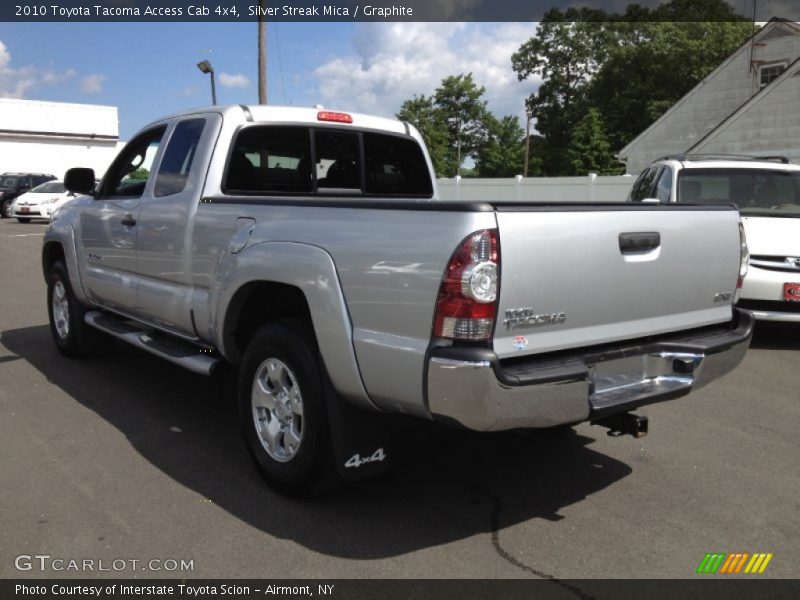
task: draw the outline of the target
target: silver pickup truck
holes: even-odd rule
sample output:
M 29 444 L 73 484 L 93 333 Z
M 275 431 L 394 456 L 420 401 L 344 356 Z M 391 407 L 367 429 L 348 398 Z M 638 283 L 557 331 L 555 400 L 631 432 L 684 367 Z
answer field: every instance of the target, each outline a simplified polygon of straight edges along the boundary
M 377 117 L 307 108 L 228 106 L 187 111 L 149 124 L 124 147 L 97 188 L 91 169 L 70 169 L 65 187 L 83 196 L 58 210 L 44 238 L 42 260 L 52 334 L 59 351 L 70 357 L 87 355 L 115 337 L 205 376 L 224 363 L 238 366 L 238 401 L 246 444 L 268 482 L 287 494 L 309 495 L 334 483 L 380 473 L 391 457 L 385 413 L 399 413 L 482 431 L 551 427 L 593 421 L 617 433 L 646 434 L 647 419 L 629 412 L 639 406 L 682 396 L 733 369 L 742 359 L 751 338 L 753 318 L 731 305 L 746 265 L 746 247 L 736 210 L 725 206 L 605 204 L 514 204 L 499 202 L 452 202 L 438 200 L 429 157 L 418 132 L 406 123 Z

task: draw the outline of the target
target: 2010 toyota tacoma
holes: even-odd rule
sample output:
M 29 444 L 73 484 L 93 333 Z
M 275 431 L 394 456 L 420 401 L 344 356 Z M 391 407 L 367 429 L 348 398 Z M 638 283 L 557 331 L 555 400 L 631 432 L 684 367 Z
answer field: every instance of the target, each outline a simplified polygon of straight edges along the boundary
M 752 317 L 731 306 L 746 269 L 746 247 L 736 210 L 726 206 L 603 204 L 513 204 L 501 202 L 451 202 L 438 200 L 429 157 L 418 132 L 406 122 L 319 109 L 254 106 L 201 108 L 165 118 L 145 127 L 117 156 L 97 189 L 91 169 L 72 168 L 65 177 L 68 190 L 85 195 L 58 210 L 44 237 L 42 260 L 52 334 L 58 349 L 67 356 L 87 355 L 110 335 L 206 376 L 223 362 L 238 366 L 238 400 L 246 444 L 268 481 L 285 493 L 310 494 L 334 482 L 376 474 L 388 466 L 390 452 L 383 413 L 401 413 L 483 431 L 549 427 L 592 420 L 620 433 L 645 434 L 646 420 L 628 412 L 639 406 L 681 396 L 728 372 L 741 361 L 751 338 Z

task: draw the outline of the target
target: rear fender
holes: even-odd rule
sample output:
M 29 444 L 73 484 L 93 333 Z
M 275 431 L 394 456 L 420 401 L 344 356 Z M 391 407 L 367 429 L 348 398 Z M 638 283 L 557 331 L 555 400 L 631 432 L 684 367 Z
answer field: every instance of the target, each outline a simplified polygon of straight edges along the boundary
M 352 324 L 333 260 L 329 254 L 316 246 L 291 242 L 264 242 L 251 245 L 238 254 L 228 254 L 218 266 L 212 291 L 211 305 L 217 307 L 212 316 L 211 330 L 216 334 L 216 345 L 228 360 L 237 364 L 241 357 L 231 334 L 233 323 L 229 322 L 229 308 L 236 292 L 246 285 L 261 282 L 273 282 L 293 286 L 301 290 L 307 301 L 316 338 L 327 372 L 336 391 L 350 402 L 362 408 L 376 410 L 363 385 L 353 346 Z

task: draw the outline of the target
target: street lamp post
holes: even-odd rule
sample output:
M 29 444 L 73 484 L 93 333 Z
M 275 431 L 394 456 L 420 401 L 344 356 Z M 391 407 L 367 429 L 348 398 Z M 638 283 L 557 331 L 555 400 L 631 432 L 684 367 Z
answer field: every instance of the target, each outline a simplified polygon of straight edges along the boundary
M 212 104 L 215 105 L 217 104 L 215 84 L 215 77 L 214 70 L 212 66 L 208 60 L 204 60 L 197 64 L 198 69 L 205 74 L 210 74 L 211 79 L 211 84 Z

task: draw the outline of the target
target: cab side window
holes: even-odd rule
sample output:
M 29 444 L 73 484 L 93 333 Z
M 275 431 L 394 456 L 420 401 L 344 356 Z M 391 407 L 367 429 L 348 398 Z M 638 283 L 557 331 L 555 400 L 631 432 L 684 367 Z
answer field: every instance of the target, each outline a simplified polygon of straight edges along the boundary
M 172 134 L 160 165 L 155 185 L 154 197 L 159 197 L 171 195 L 183 191 L 186 186 L 193 161 L 206 121 L 202 118 L 186 119 L 177 124 Z
M 102 197 L 138 197 L 143 194 L 162 138 L 167 126 L 161 126 L 144 133 L 129 143 L 109 168 L 101 193 Z

